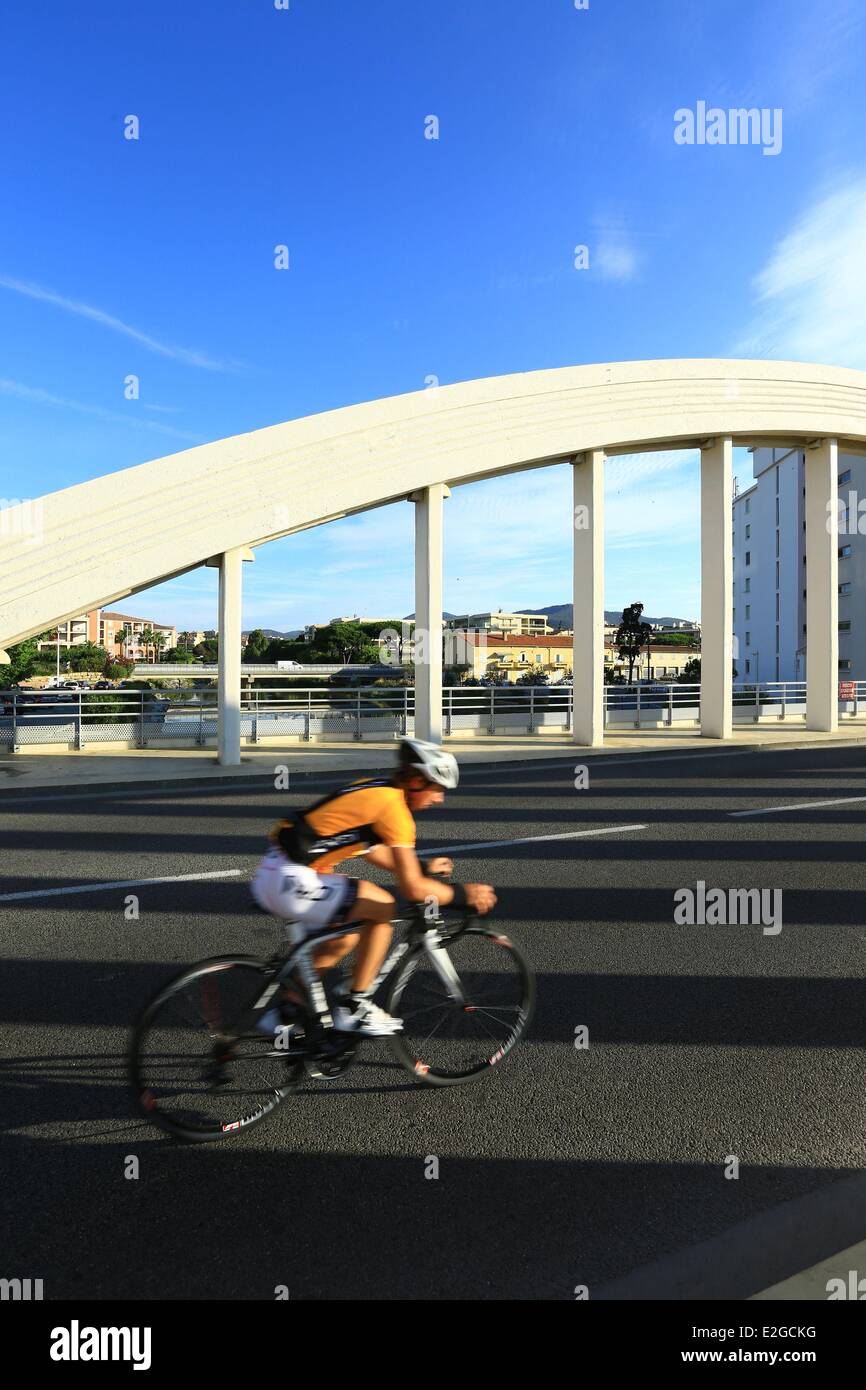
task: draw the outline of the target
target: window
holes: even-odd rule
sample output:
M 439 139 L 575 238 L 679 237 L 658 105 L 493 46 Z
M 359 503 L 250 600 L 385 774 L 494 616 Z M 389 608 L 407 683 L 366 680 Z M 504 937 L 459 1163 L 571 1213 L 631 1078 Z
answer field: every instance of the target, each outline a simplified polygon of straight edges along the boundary
M 562 660 L 562 653 L 556 653 L 555 657 L 555 661 L 558 665 Z
M 775 503 L 775 520 L 777 528 L 780 524 L 780 505 L 779 500 L 780 499 L 776 498 Z
M 847 633 L 851 631 L 851 620 L 840 620 L 838 623 L 838 631 Z
M 751 605 L 747 604 L 745 607 L 745 614 L 746 620 L 750 618 Z
M 750 660 L 747 659 L 745 662 L 745 673 L 748 675 L 750 672 Z
M 838 485 L 843 485 L 851 481 L 851 471 L 849 468 L 838 475 Z
M 775 630 L 775 651 L 778 656 L 780 649 L 780 628 L 777 623 Z
M 847 558 L 851 556 L 852 550 L 850 544 L 842 546 L 838 550 L 838 558 Z
M 750 632 L 748 629 L 745 633 L 745 644 L 747 647 L 750 646 Z
M 780 483 L 779 468 L 780 467 L 776 466 L 775 473 L 775 492 L 778 497 L 780 488 Z
M 526 654 L 525 652 L 521 652 L 520 656 L 520 660 L 521 662 L 525 662 L 527 658 L 526 659 Z
M 749 567 L 751 560 L 751 552 L 746 550 L 745 555 L 745 565 Z
M 745 529 L 745 538 L 750 540 L 751 532 L 751 528 L 750 524 L 746 524 Z
M 749 593 L 750 591 L 750 578 L 746 578 L 744 581 L 744 592 Z
M 839 659 L 838 666 L 839 670 L 850 671 L 852 667 L 852 661 L 849 659 Z
M 535 664 L 542 664 L 542 654 L 538 653 L 535 656 Z
M 736 625 L 736 608 L 733 608 L 732 613 L 732 623 Z
M 750 514 L 751 504 L 751 498 L 747 497 L 745 500 L 745 510 L 746 514 Z
M 843 582 L 838 587 L 838 592 L 840 596 L 846 596 L 851 594 L 852 590 L 852 583 L 848 582 Z M 805 597 L 805 590 L 804 595 Z
M 778 622 L 780 618 L 780 596 L 777 592 L 776 596 L 776 621 Z
M 780 579 L 780 569 L 779 562 L 777 559 L 775 568 L 776 576 L 776 588 L 778 591 Z

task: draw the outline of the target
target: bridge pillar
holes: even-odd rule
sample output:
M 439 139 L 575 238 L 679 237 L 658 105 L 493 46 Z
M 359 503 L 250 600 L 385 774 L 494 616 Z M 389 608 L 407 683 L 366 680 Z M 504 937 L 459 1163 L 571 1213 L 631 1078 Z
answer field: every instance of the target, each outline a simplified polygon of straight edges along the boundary
M 573 642 L 572 661 L 573 683 L 573 725 L 572 736 L 574 743 L 589 746 L 603 744 L 604 731 L 604 450 L 591 450 L 573 460 Z
M 205 564 L 219 569 L 218 634 L 218 763 L 224 766 L 238 766 L 241 761 L 241 646 L 242 620 L 242 563 L 254 559 L 252 552 L 244 547 L 238 547 L 211 558 Z
M 836 439 L 820 439 L 812 442 L 805 451 L 805 513 L 806 533 L 805 548 L 806 626 L 806 674 L 807 684 L 806 727 L 811 730 L 833 732 L 838 728 L 838 447 Z
M 704 441 L 701 447 L 701 648 L 700 735 L 720 739 L 730 739 L 732 735 L 733 633 L 733 561 L 732 510 L 733 496 L 732 439 L 728 435 Z
M 415 632 L 414 655 L 415 679 L 415 737 L 441 743 L 443 734 L 442 704 L 443 562 L 443 501 L 450 496 L 450 489 L 445 484 L 435 484 L 412 493 L 409 498 L 415 505 Z

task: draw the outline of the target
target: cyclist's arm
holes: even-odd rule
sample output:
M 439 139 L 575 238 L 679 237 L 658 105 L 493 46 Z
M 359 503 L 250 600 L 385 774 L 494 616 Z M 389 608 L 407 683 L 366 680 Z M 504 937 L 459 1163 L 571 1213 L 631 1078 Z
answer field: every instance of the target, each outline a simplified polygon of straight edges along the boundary
M 442 907 L 451 903 L 455 895 L 454 890 L 450 885 L 438 879 L 427 877 L 414 849 L 407 846 L 395 846 L 387 848 L 392 860 L 391 871 L 394 875 L 401 893 L 408 901 L 421 902 L 432 896 Z M 377 850 L 387 847 L 378 846 Z
M 376 845 L 364 852 L 363 857 L 369 862 L 391 873 L 396 873 L 395 863 L 392 848 L 386 845 Z M 453 871 L 453 861 L 446 856 L 433 856 L 426 860 L 426 874 L 433 873 L 445 876 L 450 875 Z M 421 872 L 425 872 L 424 866 Z

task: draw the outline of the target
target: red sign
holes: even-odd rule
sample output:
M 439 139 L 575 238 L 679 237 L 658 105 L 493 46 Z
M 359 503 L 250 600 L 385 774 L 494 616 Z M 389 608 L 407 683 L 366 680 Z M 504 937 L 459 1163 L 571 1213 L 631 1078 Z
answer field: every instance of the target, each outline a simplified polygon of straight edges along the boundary
M 843 701 L 854 700 L 855 696 L 856 683 L 853 681 L 843 681 L 839 683 L 839 699 Z

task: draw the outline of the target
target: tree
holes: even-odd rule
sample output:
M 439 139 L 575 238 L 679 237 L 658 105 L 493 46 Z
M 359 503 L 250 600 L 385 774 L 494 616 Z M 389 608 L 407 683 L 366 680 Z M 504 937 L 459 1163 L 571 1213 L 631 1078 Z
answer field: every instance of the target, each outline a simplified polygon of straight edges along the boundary
M 154 630 L 152 639 L 157 662 L 162 659 L 162 653 L 166 643 L 166 636 L 164 632 L 160 630 Z
M 56 657 L 54 649 L 49 653 L 40 653 L 39 644 L 50 642 L 56 635 L 56 629 L 41 633 L 9 648 L 10 664 L 0 669 L 0 685 L 15 684 L 37 674 L 50 674 L 54 672 Z M 60 649 L 64 660 L 68 654 L 66 647 Z
M 519 685 L 534 686 L 541 686 L 549 684 L 549 679 L 548 675 L 545 671 L 536 668 L 527 671 L 516 679 L 515 684 Z
M 149 626 L 145 626 L 139 633 L 139 642 L 144 650 L 146 662 L 149 658 L 154 644 L 155 634 L 153 629 Z
M 91 642 L 77 644 L 67 650 L 68 668 L 73 671 L 103 672 L 109 659 L 108 654 L 104 648 Z
M 316 662 L 355 664 L 379 664 L 379 648 L 357 622 L 337 622 L 317 631 L 312 643 L 306 644 L 313 649 L 312 659 Z
M 692 684 L 696 684 L 700 682 L 701 661 L 698 656 L 689 660 L 684 667 L 678 679 L 680 683 Z
M 649 647 L 652 630 L 649 624 L 641 621 L 641 615 L 645 606 L 641 603 L 635 603 L 623 609 L 622 620 L 617 631 L 615 640 L 620 658 L 628 661 L 628 684 L 632 682 L 634 665 L 638 661 L 642 650 Z
M 249 632 L 243 655 L 243 661 L 247 663 L 264 664 L 271 641 L 261 629 L 255 629 Z

